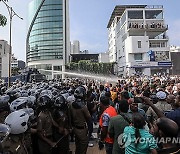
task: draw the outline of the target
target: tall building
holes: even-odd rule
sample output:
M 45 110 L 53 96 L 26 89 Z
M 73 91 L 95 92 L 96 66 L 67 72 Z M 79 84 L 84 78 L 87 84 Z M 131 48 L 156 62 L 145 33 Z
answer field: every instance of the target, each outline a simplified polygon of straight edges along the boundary
M 18 61 L 16 57 L 15 57 L 13 53 L 11 56 L 11 68 L 18 68 Z
M 75 54 L 79 54 L 80 52 L 80 44 L 78 40 L 74 40 L 73 43 L 73 53 Z
M 72 44 L 71 45 L 71 54 L 80 54 L 80 42 L 78 40 L 74 40 Z
M 8 45 L 8 42 L 4 40 L 0 40 L 0 77 L 8 77 L 9 63 L 9 57 L 10 45 Z
M 107 52 L 102 52 L 104 53 L 99 53 L 99 58 L 98 56 L 99 61 L 98 59 L 99 63 L 109 63 L 109 53 Z
M 124 76 L 128 75 L 139 74 L 151 75 L 159 73 L 163 74 L 165 73 L 169 73 L 169 70 L 172 66 L 169 49 L 170 51 L 168 35 L 167 37 L 166 32 L 169 29 L 164 20 L 164 13 L 163 6 L 133 5 L 119 5 L 115 7 L 115 8 L 111 16 L 107 27 L 108 29 L 109 56 L 110 62 L 117 62 L 118 68 L 116 73 L 120 76 Z
M 69 22 L 69 0 L 33 0 L 29 5 L 29 26 L 26 43 L 27 43 L 27 55 L 26 60 L 28 67 L 36 68 L 44 74 L 50 79 L 62 77 L 62 74 L 54 74 L 54 71 L 65 71 L 65 64 L 69 62 L 70 49 Z
M 180 59 L 179 61 L 180 55 L 180 46 L 171 46 L 170 49 L 171 58 L 172 62 L 172 75 L 180 75 Z
M 18 60 L 18 67 L 20 70 L 24 69 L 26 64 L 25 63 L 23 60 Z

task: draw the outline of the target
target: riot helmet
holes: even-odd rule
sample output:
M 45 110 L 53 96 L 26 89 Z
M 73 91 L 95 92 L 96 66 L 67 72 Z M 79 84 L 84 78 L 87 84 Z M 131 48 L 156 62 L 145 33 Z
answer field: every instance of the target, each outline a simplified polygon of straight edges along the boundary
M 61 95 L 59 96 L 55 99 L 54 106 L 60 109 L 65 109 L 67 105 L 65 100 L 63 96 Z
M 31 108 L 23 108 L 25 109 L 21 109 L 17 111 L 23 111 L 28 114 L 29 118 L 30 121 L 35 119 L 34 110 Z
M 21 97 L 28 97 L 28 92 L 26 90 L 22 90 L 20 91 Z
M 49 90 L 42 90 L 40 94 L 40 96 L 44 96 L 47 95 L 51 100 L 52 98 L 52 92 Z
M 7 95 L 11 96 L 10 97 L 9 103 L 10 101 L 10 103 L 19 97 L 19 92 L 18 94 L 15 90 L 11 90 L 7 92 Z
M 43 95 L 39 97 L 38 101 L 38 105 L 39 107 L 50 108 L 51 106 L 51 102 L 52 102 L 50 97 L 48 96 L 50 95 Z
M 34 96 L 28 96 L 28 102 L 27 106 L 30 108 L 33 108 L 35 106 L 36 102 L 36 97 Z
M 29 102 L 28 97 L 20 97 L 18 98 L 11 103 L 10 106 L 10 110 L 11 112 L 16 111 L 20 109 L 27 108 L 28 102 Z
M 1 88 L 1 93 L 5 94 L 4 93 L 6 92 L 7 88 L 8 87 L 4 86 Z
M 21 110 L 17 110 L 19 111 L 15 111 L 11 113 L 7 116 L 5 120 L 5 124 L 6 124 L 10 127 L 11 131 L 10 133 L 13 134 L 19 134 L 23 133 L 28 129 L 28 125 L 29 115 L 25 112 Z
M 78 99 L 83 99 L 84 101 L 86 94 L 86 89 L 82 86 L 80 86 L 76 88 L 74 92 L 74 97 Z

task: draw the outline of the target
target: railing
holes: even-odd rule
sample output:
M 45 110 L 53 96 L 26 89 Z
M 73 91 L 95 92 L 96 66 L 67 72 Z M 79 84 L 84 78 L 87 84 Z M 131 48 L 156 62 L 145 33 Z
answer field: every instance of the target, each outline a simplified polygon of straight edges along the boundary
M 148 5 L 144 8 L 153 9 L 162 9 L 163 7 L 163 5 Z
M 131 22 L 128 24 L 128 28 L 131 29 L 168 29 L 168 25 L 167 25 L 160 23 L 153 23 L 155 22 L 149 23 L 145 23 L 147 24 L 135 22 Z
M 169 37 L 165 35 L 161 35 L 163 36 L 150 37 L 148 38 L 151 39 L 169 39 Z

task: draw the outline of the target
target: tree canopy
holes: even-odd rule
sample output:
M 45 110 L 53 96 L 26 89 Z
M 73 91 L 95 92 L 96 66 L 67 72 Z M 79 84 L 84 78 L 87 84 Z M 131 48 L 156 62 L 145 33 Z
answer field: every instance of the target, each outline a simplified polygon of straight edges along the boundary
M 7 19 L 4 15 L 0 14 L 0 26 L 5 26 L 7 23 Z M 2 1 L 7 2 L 9 0 L 0 0 L 0 3 Z
M 98 74 L 110 75 L 114 74 L 114 67 L 115 63 L 103 63 L 93 62 L 90 60 L 80 60 L 78 63 L 72 62 L 66 65 L 66 69 L 74 71 L 85 72 L 93 73 Z
M 5 26 L 7 22 L 7 19 L 4 15 L 0 14 L 0 26 Z

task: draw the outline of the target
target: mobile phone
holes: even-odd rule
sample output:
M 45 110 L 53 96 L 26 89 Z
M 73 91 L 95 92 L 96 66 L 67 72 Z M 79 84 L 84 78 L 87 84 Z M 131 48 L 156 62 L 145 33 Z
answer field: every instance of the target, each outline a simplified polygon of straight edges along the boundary
M 134 97 L 134 103 L 143 103 L 143 98 L 141 97 Z

